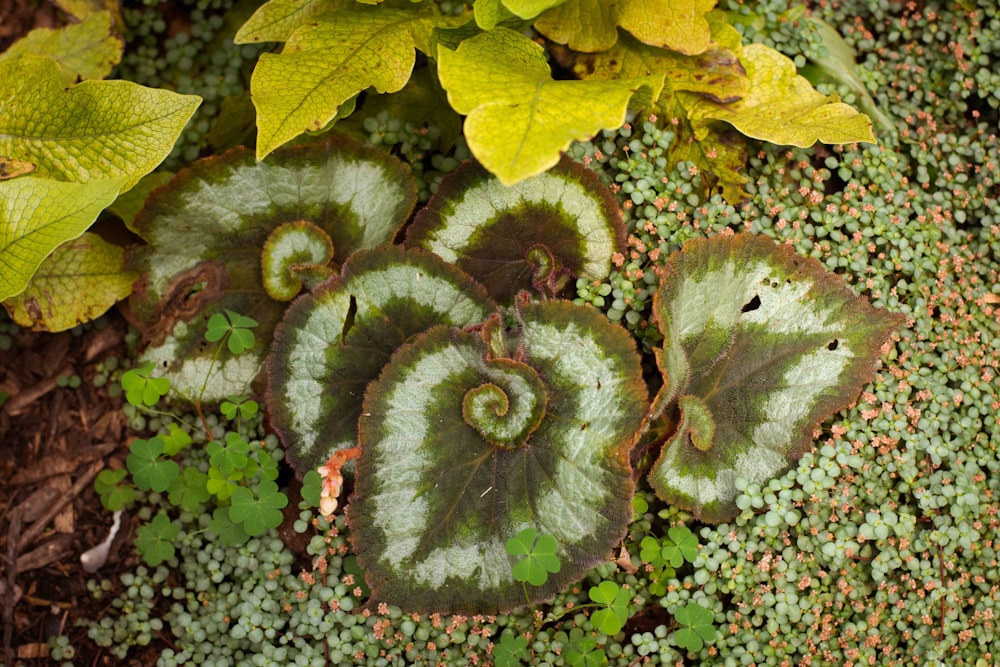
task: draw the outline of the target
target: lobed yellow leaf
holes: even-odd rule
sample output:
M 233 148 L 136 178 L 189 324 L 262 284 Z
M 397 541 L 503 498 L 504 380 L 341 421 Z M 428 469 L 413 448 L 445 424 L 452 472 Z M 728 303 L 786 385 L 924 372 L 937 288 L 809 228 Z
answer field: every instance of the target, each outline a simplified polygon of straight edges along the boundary
M 322 129 L 335 119 L 342 104 L 371 86 L 379 93 L 400 91 L 409 79 L 415 62 L 415 48 L 430 50 L 430 33 L 435 26 L 454 23 L 453 17 L 441 17 L 421 11 L 379 8 L 375 10 L 347 10 L 323 16 L 299 28 L 290 36 L 282 53 L 262 55 L 252 75 L 251 93 L 257 112 L 257 159 L 261 159 L 276 148 L 303 133 Z
M 65 90 L 59 65 L 47 58 L 24 55 L 0 61 L 0 155 L 37 164 L 37 177 L 76 182 L 121 178 L 121 189 L 126 190 L 151 171 L 169 154 L 178 135 L 201 101 L 199 97 L 144 87 L 128 81 L 85 81 Z
M 24 55 L 45 56 L 58 63 L 62 73 L 62 86 L 70 86 L 79 80 L 104 79 L 121 59 L 124 44 L 121 38 L 112 34 L 112 14 L 106 10 L 86 15 L 82 22 L 57 29 L 40 28 L 33 30 L 0 55 L 0 60 L 12 59 Z
M 62 244 L 41 264 L 25 291 L 5 301 L 4 305 L 15 322 L 21 326 L 35 330 L 62 331 L 99 317 L 119 300 L 129 295 L 134 282 L 139 276 L 138 272 L 122 270 L 123 249 L 102 239 L 99 235 L 89 232 L 76 239 Z
M 649 45 L 663 47 L 683 54 L 692 55 L 702 53 L 710 48 L 712 40 L 711 29 L 705 15 L 712 10 L 716 0 L 625 0 L 621 5 L 618 24 L 641 42 Z
M 95 180 L 85 183 L 70 183 L 29 176 L 0 182 L 0 301 L 24 292 L 31 277 L 45 258 L 64 241 L 78 237 L 91 225 L 102 209 L 114 201 L 121 187 L 122 178 Z
M 706 125 L 713 120 L 726 121 L 747 136 L 779 144 L 809 147 L 817 141 L 830 144 L 840 144 L 856 142 L 875 142 L 871 120 L 834 96 L 828 97 L 815 90 L 805 78 L 798 75 L 793 61 L 771 48 L 761 44 L 744 45 L 740 59 L 751 82 L 750 90 L 742 100 L 725 106 L 704 98 L 695 102 L 689 109 L 689 117 L 693 124 L 702 126 L 700 132 L 707 132 Z
M 544 171 L 558 162 L 561 153 L 572 141 L 588 139 L 601 130 L 619 127 L 624 121 L 629 102 L 640 89 L 650 99 L 655 99 L 662 87 L 662 75 L 607 81 L 553 81 L 542 48 L 528 38 L 507 28 L 498 28 L 464 41 L 455 51 L 439 48 L 439 77 L 451 104 L 458 112 L 466 114 L 465 135 L 472 154 L 506 186 Z
M 341 9 L 349 3 L 345 0 L 271 0 L 259 6 L 251 16 L 240 28 L 234 37 L 234 43 L 243 44 L 272 41 L 277 42 L 285 42 L 299 28 L 320 14 Z

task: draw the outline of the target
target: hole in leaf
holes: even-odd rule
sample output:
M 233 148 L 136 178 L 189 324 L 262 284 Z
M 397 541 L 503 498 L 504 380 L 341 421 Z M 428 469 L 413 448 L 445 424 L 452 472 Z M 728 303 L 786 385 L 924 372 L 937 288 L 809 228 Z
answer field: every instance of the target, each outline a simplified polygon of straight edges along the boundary
M 759 308 L 761 304 L 761 301 L 758 295 L 753 295 L 755 296 L 740 309 L 742 313 L 753 311 Z
M 832 351 L 836 350 L 839 344 L 838 338 L 833 340 L 827 346 L 828 350 Z
M 347 337 L 355 322 L 355 318 L 357 311 L 357 302 L 354 295 L 350 295 L 349 300 L 349 305 L 341 335 L 341 343 L 342 345 L 346 344 Z

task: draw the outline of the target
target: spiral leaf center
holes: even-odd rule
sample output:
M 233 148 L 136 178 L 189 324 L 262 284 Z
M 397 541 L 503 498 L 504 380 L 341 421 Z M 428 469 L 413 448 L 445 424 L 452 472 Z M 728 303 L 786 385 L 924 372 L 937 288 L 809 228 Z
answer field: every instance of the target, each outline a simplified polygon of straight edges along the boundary
M 491 373 L 491 380 L 466 391 L 462 403 L 462 413 L 464 421 L 475 429 L 492 446 L 513 450 L 521 447 L 542 421 L 547 401 L 544 385 L 533 368 L 510 360 L 496 360 L 495 365 L 500 366 Z

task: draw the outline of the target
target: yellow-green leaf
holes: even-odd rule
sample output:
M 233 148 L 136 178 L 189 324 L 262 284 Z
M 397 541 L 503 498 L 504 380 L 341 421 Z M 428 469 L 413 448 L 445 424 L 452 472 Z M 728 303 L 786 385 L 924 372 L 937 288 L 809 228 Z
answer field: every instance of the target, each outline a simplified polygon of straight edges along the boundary
M 125 24 L 121 14 L 120 6 L 118 0 L 55 0 L 52 2 L 68 15 L 78 20 L 82 20 L 95 13 L 106 11 L 110 13 L 117 28 L 124 28 Z
M 112 16 L 107 10 L 87 15 L 82 22 L 57 29 L 40 28 L 33 30 L 0 55 L 0 61 L 24 55 L 44 56 L 55 60 L 61 68 L 63 86 L 70 86 L 79 79 L 103 79 L 120 60 L 123 48 L 123 42 L 120 37 L 111 34 Z
M 698 54 L 708 49 L 712 42 L 712 30 L 706 15 L 713 9 L 716 0 L 620 0 L 614 3 L 603 0 L 569 0 L 541 14 L 534 23 L 534 28 L 554 42 L 567 45 L 574 51 L 593 53 L 604 51 L 612 47 L 619 38 L 618 27 L 625 29 L 642 42 L 687 54 Z M 542 0 L 505 0 L 505 5 L 515 13 L 526 18 L 533 15 L 527 9 L 555 3 Z M 518 11 L 522 5 L 525 11 Z
M 571 50 L 583 52 L 597 52 L 606 50 L 612 47 L 618 39 L 617 25 L 618 15 L 617 7 L 602 0 L 570 0 L 565 3 L 551 9 L 540 16 L 533 24 L 535 29 L 556 43 L 568 45 Z
M 530 19 L 535 17 L 547 10 L 567 2 L 567 0 L 501 0 L 503 5 L 513 14 L 523 19 Z
M 609 50 L 593 54 L 572 54 L 566 63 L 578 77 L 602 80 L 639 77 L 654 74 L 663 74 L 665 78 L 661 98 L 677 91 L 695 92 L 720 102 L 734 102 L 749 93 L 750 81 L 738 58 L 738 54 L 727 48 L 714 48 L 693 57 L 643 43 L 624 33 L 616 44 Z
M 24 292 L 3 302 L 13 320 L 20 325 L 35 330 L 62 331 L 96 318 L 105 312 L 116 302 L 129 294 L 133 283 L 139 276 L 138 272 L 122 271 L 123 248 L 105 241 L 95 233 L 85 233 L 80 237 L 62 244 L 42 263 Z
M 516 18 L 514 14 L 505 6 L 502 0 L 475 0 L 473 5 L 475 22 L 478 27 L 484 30 L 491 30 L 499 24 L 504 21 Z
M 740 59 L 751 82 L 750 91 L 741 101 L 726 105 L 707 100 L 699 100 L 689 109 L 689 116 L 694 124 L 704 126 L 713 120 L 722 120 L 734 126 L 746 136 L 779 144 L 809 147 L 817 141 L 830 144 L 840 144 L 856 142 L 875 142 L 871 120 L 834 96 L 828 97 L 815 90 L 807 80 L 796 73 L 795 65 L 790 59 L 771 48 L 761 44 L 744 45 Z
M 339 9 L 348 4 L 347 0 L 271 0 L 260 6 L 240 28 L 233 39 L 236 44 L 241 44 L 271 41 L 284 42 L 292 35 L 294 31 L 317 15 Z
M 0 182 L 0 301 L 23 292 L 31 277 L 42 262 L 55 248 L 65 241 L 78 237 L 91 225 L 102 209 L 113 202 L 121 188 L 122 178 L 96 180 L 85 183 L 70 183 L 30 176 Z
M 415 60 L 415 47 L 438 21 L 438 17 L 419 11 L 378 8 L 374 10 L 347 10 L 322 16 L 296 30 L 288 40 L 282 54 L 263 54 L 252 75 L 251 92 L 258 116 L 257 158 L 261 159 L 276 148 L 302 133 L 323 128 L 335 117 L 340 106 L 363 90 L 373 86 L 378 93 L 395 92 L 403 88 L 409 79 Z
M 692 55 L 702 53 L 710 47 L 712 34 L 705 15 L 712 10 L 716 0 L 625 0 L 621 5 L 618 24 L 643 43 L 666 48 L 685 54 Z
M 655 99 L 662 87 L 662 75 L 612 81 L 553 81 L 543 49 L 525 36 L 506 28 L 497 28 L 464 41 L 455 52 L 442 47 L 439 51 L 439 77 L 453 108 L 467 115 L 464 126 L 466 139 L 474 156 L 506 186 L 539 173 L 558 163 L 560 154 L 572 141 L 588 139 L 601 130 L 619 127 L 624 121 L 629 102 L 640 89 L 651 99 Z
M 37 177 L 78 182 L 97 180 L 120 179 L 122 190 L 126 190 L 151 171 L 168 155 L 182 129 L 200 103 L 200 97 L 144 87 L 128 81 L 85 81 L 65 90 L 59 67 L 53 60 L 36 56 L 22 56 L 0 61 L 0 155 L 37 164 Z

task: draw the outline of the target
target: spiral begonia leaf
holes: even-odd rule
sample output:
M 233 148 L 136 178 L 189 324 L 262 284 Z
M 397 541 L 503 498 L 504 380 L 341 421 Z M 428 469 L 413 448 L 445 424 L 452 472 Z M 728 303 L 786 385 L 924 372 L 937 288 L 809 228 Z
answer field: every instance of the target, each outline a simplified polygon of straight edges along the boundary
M 271 298 L 280 301 L 291 301 L 303 287 L 303 280 L 296 272 L 308 269 L 321 271 L 332 260 L 334 249 L 328 234 L 319 227 L 305 220 L 286 223 L 276 228 L 270 235 L 265 243 L 262 255 L 262 279 L 265 290 Z
M 375 600 L 403 605 L 407 610 L 464 613 L 500 613 L 525 604 L 525 591 L 511 571 L 517 560 L 504 546 L 527 527 L 555 539 L 562 567 L 541 585 L 528 590 L 532 603 L 548 599 L 607 557 L 626 531 L 634 488 L 628 455 L 648 404 L 638 357 L 632 338 L 594 309 L 564 301 L 519 304 L 520 326 L 508 332 L 507 357 L 496 357 L 496 331 L 487 325 L 481 332 L 439 327 L 423 333 L 398 350 L 366 394 L 361 420 L 357 483 L 347 511 L 353 544 Z M 504 393 L 503 409 L 471 416 L 465 405 L 481 391 Z M 483 431 L 507 433 L 510 437 L 498 446 L 482 436 Z
M 255 331 L 260 340 L 268 341 L 287 304 L 269 298 L 262 280 L 262 252 L 271 233 L 284 223 L 306 220 L 331 238 L 335 262 L 342 263 L 353 251 L 389 243 L 413 209 L 417 191 L 408 170 L 396 158 L 341 137 L 331 137 L 321 143 L 285 148 L 259 164 L 250 150 L 241 148 L 196 163 L 150 195 L 135 223 L 136 231 L 150 244 L 131 250 L 125 258 L 129 267 L 144 272 L 144 279 L 127 305 L 126 314 L 143 333 L 143 361 L 155 361 L 177 390 L 193 398 L 200 392 L 214 355 L 214 347 L 205 345 L 201 338 L 210 315 L 230 310 L 252 318 L 260 324 Z M 221 351 L 207 385 L 205 401 L 249 393 L 249 385 L 263 364 L 267 346 L 259 345 L 238 357 Z
M 484 290 L 465 274 L 425 251 L 388 246 L 354 254 L 343 267 L 340 274 L 292 303 L 276 331 L 272 354 L 268 363 L 269 382 L 267 396 L 272 425 L 285 446 L 289 458 L 300 476 L 326 462 L 334 451 L 356 446 L 358 422 L 366 386 L 377 376 L 394 351 L 414 335 L 440 324 L 465 328 L 480 323 L 497 309 Z
M 744 234 L 692 240 L 667 260 L 653 304 L 654 317 L 665 339 L 656 357 L 665 381 L 651 411 L 667 415 L 676 400 L 680 425 L 665 444 L 648 478 L 661 499 L 693 511 L 703 521 L 723 521 L 735 516 L 736 478 L 762 483 L 785 470 L 810 447 L 814 429 L 827 417 L 848 405 L 871 379 L 883 345 L 903 318 L 872 307 L 814 259 L 800 257 L 789 247 L 760 236 Z
M 443 179 L 427 206 L 420 210 L 407 231 L 407 244 L 428 249 L 477 279 L 499 303 L 512 303 L 518 291 L 536 288 L 553 292 L 570 276 L 599 281 L 607 277 L 611 269 L 610 256 L 625 249 L 626 230 L 613 195 L 594 172 L 564 157 L 557 167 L 508 187 L 473 161 L 467 162 Z

